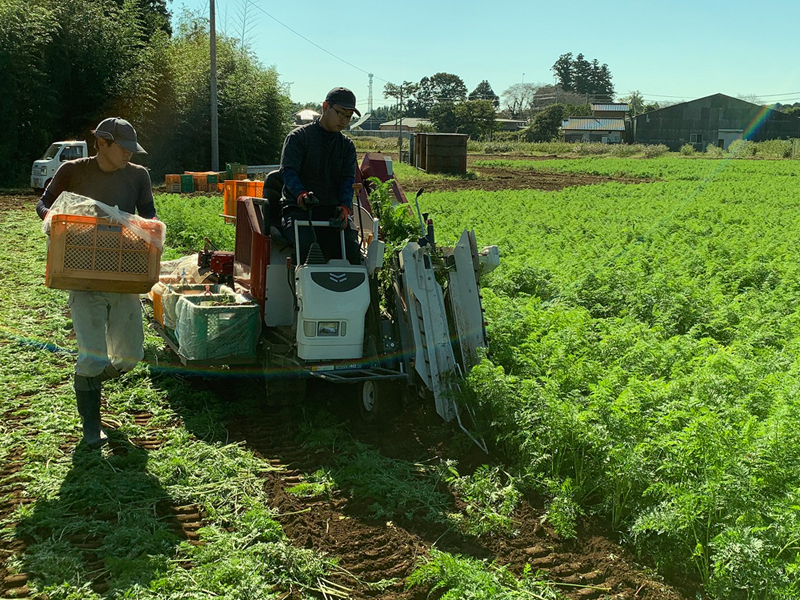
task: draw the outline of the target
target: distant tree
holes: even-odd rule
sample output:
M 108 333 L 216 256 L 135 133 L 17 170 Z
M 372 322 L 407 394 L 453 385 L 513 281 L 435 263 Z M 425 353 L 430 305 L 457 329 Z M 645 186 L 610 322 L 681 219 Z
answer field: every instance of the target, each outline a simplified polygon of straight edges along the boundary
M 4 134 L 0 138 L 0 162 L 11 166 L 0 173 L 0 183 L 18 185 L 27 179 L 31 163 L 53 140 L 74 138 L 92 140 L 90 130 L 104 117 L 115 114 L 133 122 L 148 155 L 144 157 L 154 176 L 210 167 L 209 56 L 208 19 L 185 11 L 170 38 L 164 1 L 155 0 L 0 0 L 0 66 L 4 88 L 0 103 Z M 278 160 L 284 136 L 290 127 L 290 105 L 273 68 L 264 68 L 241 41 L 218 34 L 217 41 L 220 158 L 224 161 L 270 163 Z
M 533 84 L 516 83 L 512 85 L 502 93 L 502 97 L 513 118 L 523 118 L 527 116 L 534 102 L 535 95 L 538 88 Z
M 402 116 L 417 116 L 408 113 L 406 108 L 412 95 L 417 93 L 418 85 L 405 80 L 402 84 L 395 84 L 390 82 L 385 85 L 383 93 L 384 98 L 395 98 L 397 101 L 396 119 Z
M 563 118 L 565 119 L 570 117 L 585 116 L 592 116 L 591 105 L 589 104 L 560 104 L 563 108 L 564 112 Z
M 561 87 L 556 85 L 542 85 L 537 88 L 534 95 L 533 108 L 537 110 L 552 104 L 577 105 L 586 105 L 586 96 L 570 91 L 565 90 Z
M 619 102 L 625 102 L 629 104 L 629 108 L 628 115 L 632 117 L 661 108 L 663 105 L 656 102 L 650 103 L 646 102 L 641 92 L 636 90 L 630 92 L 628 96 L 619 98 Z
M 628 115 L 632 117 L 645 112 L 645 102 L 642 94 L 639 90 L 630 91 L 628 96 L 619 98 L 619 101 L 626 103 L 629 105 Z
M 457 104 L 455 107 L 455 116 L 457 123 L 457 132 L 467 134 L 473 139 L 490 139 L 494 129 L 496 115 L 495 106 L 491 100 L 471 100 Z
M 755 104 L 760 105 L 760 106 L 765 104 L 763 100 L 755 94 L 741 94 L 737 95 L 738 99 Z
M 444 100 L 435 104 L 429 111 L 428 117 L 437 132 L 446 133 L 456 133 L 458 126 L 458 119 L 456 115 L 456 104 L 448 100 Z
M 149 161 L 154 175 L 206 168 L 210 165 L 210 118 L 208 104 L 209 66 L 208 21 L 200 17 L 187 15 L 179 22 L 162 76 L 167 85 L 159 95 L 157 104 L 141 118 L 141 129 L 148 142 Z M 270 164 L 278 161 L 284 137 L 291 126 L 291 104 L 274 68 L 264 68 L 251 52 L 243 51 L 240 40 L 217 34 L 217 51 L 219 114 L 219 145 L 221 161 L 257 164 Z
M 413 100 L 409 104 L 409 114 L 419 117 L 428 117 L 429 112 L 436 103 L 448 101 L 454 103 L 466 100 L 467 94 L 467 89 L 462 79 L 457 75 L 441 72 L 428 77 L 423 77 L 420 81 Z
M 790 107 L 785 107 L 781 110 L 788 114 L 793 116 L 800 117 L 800 106 L 792 106 Z
M 392 120 L 397 119 L 399 114 L 396 106 L 381 106 L 373 109 L 372 113 L 378 121 L 382 123 L 387 122 Z
M 468 100 L 472 101 L 475 100 L 488 100 L 492 102 L 494 108 L 498 108 L 500 103 L 500 99 L 494 92 L 491 86 L 487 80 L 482 80 L 468 96 Z
M 558 58 L 552 67 L 554 73 L 559 82 L 560 88 L 571 91 L 575 91 L 574 80 L 574 72 L 575 68 L 573 62 L 573 57 L 572 53 L 565 53 Z
M 306 102 L 304 103 L 293 103 L 292 108 L 292 112 L 298 112 L 302 110 L 308 109 L 320 113 L 322 112 L 322 104 L 319 102 Z
M 536 114 L 531 124 L 522 132 L 522 136 L 525 141 L 536 142 L 544 142 L 551 141 L 557 138 L 563 120 L 565 115 L 564 107 L 559 104 L 554 104 Z
M 560 85 L 564 90 L 608 100 L 613 98 L 614 89 L 611 81 L 612 77 L 607 64 L 602 64 L 596 59 L 588 61 L 583 54 L 578 54 L 574 59 L 572 53 L 567 53 L 560 56 L 553 65 L 552 69 Z
M 172 16 L 168 9 L 166 0 L 134 0 L 134 4 L 139 8 L 143 25 L 141 32 L 143 38 L 149 40 L 156 31 L 162 31 L 169 36 L 173 34 L 170 22 Z M 116 4 L 122 8 L 125 0 L 115 0 Z

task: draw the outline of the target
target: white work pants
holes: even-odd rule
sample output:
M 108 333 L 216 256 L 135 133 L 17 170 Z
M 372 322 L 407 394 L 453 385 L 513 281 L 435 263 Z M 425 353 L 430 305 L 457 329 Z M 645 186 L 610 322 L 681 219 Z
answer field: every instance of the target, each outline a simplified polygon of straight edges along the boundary
M 76 375 L 91 378 L 98 376 L 110 365 L 120 372 L 130 371 L 143 357 L 143 343 L 144 337 L 140 302 L 138 294 L 78 291 L 71 291 L 69 295 L 69 304 L 78 346 L 78 359 L 75 368 Z

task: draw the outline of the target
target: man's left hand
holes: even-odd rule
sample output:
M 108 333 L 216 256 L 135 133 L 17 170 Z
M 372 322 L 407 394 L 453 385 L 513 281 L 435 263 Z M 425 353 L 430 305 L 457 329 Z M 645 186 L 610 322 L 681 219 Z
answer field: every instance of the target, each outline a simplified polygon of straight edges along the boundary
M 351 214 L 350 208 L 344 205 L 337 206 L 337 215 L 333 221 L 334 226 L 337 226 L 338 228 L 343 230 L 347 228 L 349 218 Z

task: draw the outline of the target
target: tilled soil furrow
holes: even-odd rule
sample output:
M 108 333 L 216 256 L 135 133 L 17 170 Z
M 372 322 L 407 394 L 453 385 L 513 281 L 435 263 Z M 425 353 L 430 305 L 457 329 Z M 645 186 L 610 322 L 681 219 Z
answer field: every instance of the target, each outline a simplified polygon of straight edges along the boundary
M 34 498 L 25 495 L 27 479 L 20 473 L 24 467 L 24 447 L 19 446 L 10 448 L 0 466 L 0 522 L 7 522 L 4 528 L 8 530 L 0 539 L 0 597 L 23 598 L 29 595 L 28 585 L 29 573 L 9 573 L 7 567 L 11 558 L 25 551 L 26 543 L 14 535 L 16 525 L 8 520 L 19 507 L 35 502 Z M 4 424 L 10 428 L 27 429 L 26 433 L 37 433 L 30 430 L 24 416 L 27 407 L 23 406 L 14 411 L 6 411 L 2 416 Z
M 413 594 L 404 590 L 402 583 L 389 587 L 371 588 L 368 584 L 394 578 L 403 579 L 408 576 L 416 563 L 416 557 L 427 551 L 420 540 L 400 528 L 388 528 L 340 511 L 337 507 L 345 504 L 344 499 L 335 497 L 327 500 L 299 498 L 285 491 L 303 480 L 303 475 L 296 465 L 303 465 L 305 473 L 327 465 L 321 459 L 327 456 L 325 452 L 310 451 L 295 443 L 287 433 L 292 431 L 291 427 L 278 428 L 250 427 L 238 421 L 229 425 L 230 432 L 260 454 L 274 467 L 287 469 L 265 474 L 265 484 L 272 507 L 278 510 L 278 519 L 287 535 L 294 544 L 335 556 L 342 571 L 331 574 L 331 580 L 352 590 L 351 596 L 354 600 L 372 598 L 412 598 Z M 263 435 L 267 429 L 270 435 Z
M 523 501 L 513 517 L 520 533 L 510 536 L 494 535 L 481 538 L 461 537 L 451 532 L 442 539 L 443 528 L 413 521 L 413 533 L 396 524 L 378 523 L 361 507 L 335 491 L 329 499 L 302 499 L 286 491 L 318 468 L 335 466 L 335 455 L 323 451 L 306 449 L 292 439 L 293 423 L 287 422 L 284 427 L 251 426 L 245 419 L 236 419 L 228 424 L 229 433 L 259 455 L 276 470 L 265 475 L 264 480 L 271 506 L 279 511 L 278 521 L 294 544 L 334 556 L 343 571 L 330 574 L 331 580 L 352 590 L 351 597 L 355 600 L 370 598 L 403 600 L 416 597 L 421 591 L 404 589 L 403 581 L 415 568 L 421 555 L 426 555 L 434 544 L 452 553 L 483 558 L 504 566 L 519 575 L 527 563 L 555 583 L 564 596 L 578 600 L 592 600 L 605 594 L 618 599 L 635 598 L 679 599 L 683 597 L 664 584 L 644 575 L 643 570 L 617 557 L 628 556 L 623 549 L 609 541 L 582 534 L 587 541 L 582 545 L 572 540 L 561 540 L 549 524 L 543 525 L 542 511 Z M 367 441 L 388 456 L 411 462 L 420 461 L 419 447 L 409 443 L 409 456 L 403 457 L 403 441 L 367 435 Z M 398 428 L 399 435 L 413 435 L 418 439 L 425 437 L 408 423 L 408 428 Z M 439 456 L 438 440 L 429 440 L 431 456 Z M 369 586 L 374 583 L 397 578 L 397 585 Z

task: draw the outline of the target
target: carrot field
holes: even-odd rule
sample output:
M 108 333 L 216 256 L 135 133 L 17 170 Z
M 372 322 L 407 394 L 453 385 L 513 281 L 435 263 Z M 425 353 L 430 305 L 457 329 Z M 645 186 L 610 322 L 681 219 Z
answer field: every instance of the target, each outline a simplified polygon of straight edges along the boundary
M 426 180 L 420 207 L 434 219 L 439 243 L 450 244 L 464 227 L 475 229 L 479 245 L 498 244 L 502 266 L 481 281 L 491 348 L 462 391 L 491 450 L 487 456 L 436 416 L 431 403 L 406 403 L 385 423 L 362 424 L 346 400 L 317 389 L 280 407 L 266 407 L 256 377 L 234 371 L 191 373 L 182 368 L 158 337 L 148 330 L 144 361 L 134 372 L 104 388 L 104 416 L 113 444 L 100 454 L 74 452 L 80 430 L 70 381 L 76 350 L 65 292 L 44 288 L 45 245 L 30 197 L 7 194 L 0 205 L 0 366 L 0 596 L 56 599 L 311 598 L 501 598 L 786 600 L 800 597 L 800 311 L 800 267 L 800 164 L 791 160 L 707 159 L 670 154 L 651 159 L 599 157 L 539 160 L 505 157 L 474 159 L 466 181 Z M 220 222 L 222 199 L 159 194 L 155 204 L 169 231 L 165 258 L 198 250 L 207 234 L 223 249 L 232 249 L 233 230 Z M 564 189 L 498 189 L 498 172 L 554 182 Z
M 478 239 L 499 244 L 504 267 L 490 276 L 485 295 L 492 355 L 472 376 L 473 390 L 507 459 L 553 495 L 550 507 L 567 531 L 576 514 L 600 514 L 622 538 L 653 558 L 663 573 L 693 572 L 713 598 L 796 598 L 800 593 L 797 576 L 800 523 L 800 418 L 798 414 L 800 327 L 800 273 L 797 250 L 800 243 L 800 168 L 795 161 L 711 160 L 669 156 L 648 160 L 602 158 L 534 161 L 481 161 L 475 165 L 640 178 L 649 182 L 577 187 L 554 193 L 532 191 L 442 193 L 426 199 L 440 229 L 452 234 L 465 223 L 474 224 Z

